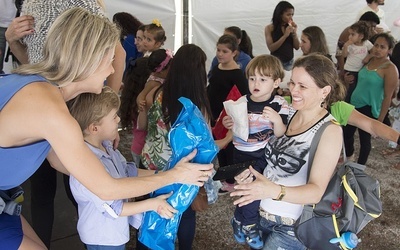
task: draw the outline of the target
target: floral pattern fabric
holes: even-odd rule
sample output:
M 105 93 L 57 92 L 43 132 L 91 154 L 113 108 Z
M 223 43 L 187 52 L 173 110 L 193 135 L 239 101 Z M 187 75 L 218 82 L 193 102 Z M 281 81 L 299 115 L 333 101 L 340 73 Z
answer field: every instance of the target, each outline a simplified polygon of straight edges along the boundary
M 147 169 L 156 170 L 163 170 L 167 165 L 168 161 L 171 157 L 172 153 L 168 139 L 168 134 L 169 132 L 165 123 L 163 119 L 162 108 L 162 93 L 160 93 L 153 104 L 150 108 L 148 112 L 148 132 L 145 140 L 145 144 L 143 148 L 142 153 L 141 159 L 142 163 Z

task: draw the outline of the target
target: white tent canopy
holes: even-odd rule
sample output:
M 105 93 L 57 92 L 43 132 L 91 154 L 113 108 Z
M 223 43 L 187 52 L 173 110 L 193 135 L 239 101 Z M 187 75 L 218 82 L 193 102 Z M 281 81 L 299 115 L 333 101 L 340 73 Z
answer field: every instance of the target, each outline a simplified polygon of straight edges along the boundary
M 269 53 L 264 39 L 264 27 L 271 22 L 273 11 L 279 0 L 200 0 L 194 1 L 189 0 L 189 42 L 199 45 L 206 53 L 208 58 L 207 65 L 210 65 L 211 61 L 215 54 L 216 41 L 223 32 L 225 27 L 232 26 L 237 26 L 246 31 L 252 40 L 253 46 L 253 54 L 257 55 Z M 367 3 L 363 0 L 338 0 L 334 1 L 322 0 L 317 1 L 303 0 L 289 0 L 295 8 L 294 20 L 298 25 L 298 35 L 300 36 L 302 30 L 308 26 L 315 25 L 321 27 L 327 38 L 331 55 L 335 53 L 337 39 L 343 29 L 356 21 L 357 14 Z M 160 20 L 166 32 L 167 40 L 164 47 L 176 50 L 182 45 L 182 21 L 183 17 L 182 0 L 156 0 L 152 1 L 144 0 L 105 0 L 107 12 L 110 18 L 117 12 L 128 12 L 135 16 L 144 23 L 149 23 L 156 18 Z M 381 8 L 385 11 L 385 20 L 395 38 L 400 40 L 400 28 L 393 25 L 394 20 L 400 17 L 400 0 L 387 0 Z M 302 51 L 297 51 L 294 56 L 299 56 Z
M 253 46 L 253 55 L 268 54 L 264 36 L 264 27 L 271 22 L 273 11 L 279 0 L 187 0 L 189 4 L 189 42 L 199 45 L 207 54 L 207 71 L 215 54 L 216 42 L 223 32 L 225 27 L 232 26 L 237 26 L 246 31 L 252 40 Z M 363 0 L 320 0 L 316 1 L 304 0 L 289 0 L 295 8 L 294 20 L 298 25 L 298 36 L 302 30 L 308 26 L 315 25 L 321 27 L 327 37 L 330 53 L 335 54 L 337 39 L 343 29 L 356 21 L 357 14 L 367 3 Z M 176 50 L 182 45 L 183 7 L 182 0 L 105 0 L 107 15 L 111 18 L 116 12 L 128 12 L 135 16 L 144 23 L 150 23 L 154 19 L 160 20 L 166 32 L 167 38 L 164 47 Z M 400 17 L 400 0 L 387 0 L 381 8 L 386 12 L 386 22 L 395 38 L 400 41 L 400 28 L 393 25 L 394 20 Z M 12 69 L 9 62 L 5 67 L 6 73 Z M 301 54 L 300 50 L 295 53 L 295 58 Z

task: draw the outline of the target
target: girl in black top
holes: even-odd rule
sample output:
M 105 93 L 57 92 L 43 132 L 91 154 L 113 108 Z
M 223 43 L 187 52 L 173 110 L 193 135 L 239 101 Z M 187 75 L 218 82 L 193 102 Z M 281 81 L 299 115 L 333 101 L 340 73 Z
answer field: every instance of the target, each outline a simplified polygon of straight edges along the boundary
M 290 71 L 292 67 L 293 61 L 294 53 L 293 49 L 299 50 L 300 43 L 297 34 L 297 24 L 293 21 L 294 9 L 293 5 L 286 1 L 280 1 L 276 7 L 273 14 L 272 23 L 265 27 L 265 37 L 268 49 L 270 50 L 271 54 L 279 58 L 281 61 L 285 70 Z

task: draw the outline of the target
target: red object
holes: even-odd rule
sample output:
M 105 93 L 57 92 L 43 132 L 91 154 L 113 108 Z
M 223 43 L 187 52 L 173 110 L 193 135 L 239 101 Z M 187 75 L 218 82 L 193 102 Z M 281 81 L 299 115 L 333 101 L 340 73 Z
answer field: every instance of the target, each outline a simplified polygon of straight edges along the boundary
M 223 109 L 220 114 L 217 120 L 215 125 L 212 129 L 212 133 L 215 139 L 218 140 L 223 139 L 226 135 L 228 131 L 223 125 L 222 122 L 223 116 L 224 118 L 227 114 L 225 110 L 226 109 Z M 226 100 L 231 100 L 235 101 L 239 99 L 242 95 L 238 89 L 236 85 L 234 85 L 228 94 L 226 98 Z

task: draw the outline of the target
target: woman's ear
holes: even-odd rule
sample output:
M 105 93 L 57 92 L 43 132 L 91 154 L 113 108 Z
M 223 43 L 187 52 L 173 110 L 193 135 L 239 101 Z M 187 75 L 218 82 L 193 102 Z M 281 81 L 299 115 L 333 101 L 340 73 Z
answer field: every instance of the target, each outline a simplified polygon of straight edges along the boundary
M 322 93 L 324 97 L 324 99 L 325 99 L 327 95 L 331 92 L 331 86 L 328 85 L 328 86 L 323 87 L 322 89 Z

